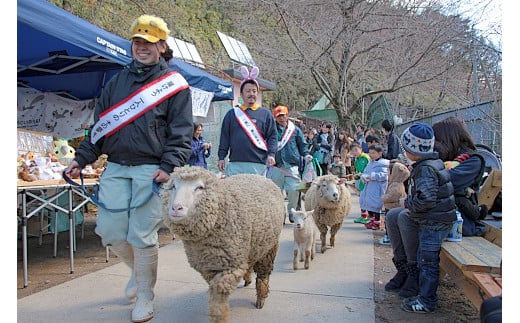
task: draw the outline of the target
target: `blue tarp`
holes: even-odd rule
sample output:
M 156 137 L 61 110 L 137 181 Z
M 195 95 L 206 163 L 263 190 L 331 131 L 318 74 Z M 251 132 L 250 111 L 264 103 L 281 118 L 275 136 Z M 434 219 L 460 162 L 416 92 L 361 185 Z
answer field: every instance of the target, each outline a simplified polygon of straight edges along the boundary
M 110 78 L 131 61 L 130 41 L 102 29 L 44 0 L 17 0 L 17 43 L 18 83 L 46 92 L 59 92 L 66 93 L 75 98 L 82 100 L 99 97 L 102 88 Z M 205 91 L 214 93 L 213 101 L 233 100 L 233 84 L 210 74 L 179 59 L 174 59 L 169 62 L 173 69 L 179 71 L 187 80 L 190 85 Z

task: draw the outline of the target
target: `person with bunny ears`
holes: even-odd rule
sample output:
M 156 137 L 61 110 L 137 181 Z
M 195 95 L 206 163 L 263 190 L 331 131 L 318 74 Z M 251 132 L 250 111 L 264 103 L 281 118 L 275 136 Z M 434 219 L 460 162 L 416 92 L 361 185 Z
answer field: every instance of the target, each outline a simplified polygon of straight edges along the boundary
M 218 151 L 218 169 L 227 176 L 244 173 L 267 175 L 268 167 L 275 166 L 275 156 L 277 149 L 278 142 L 276 126 L 276 122 L 270 110 L 261 106 L 257 101 L 259 90 L 259 85 L 256 79 L 259 73 L 258 67 L 253 67 L 249 73 L 246 66 L 241 66 L 240 70 L 243 77 L 240 87 L 240 93 L 244 103 L 229 110 L 224 117 L 222 122 L 220 139 Z M 229 151 L 229 162 L 226 167 L 225 159 L 228 154 Z

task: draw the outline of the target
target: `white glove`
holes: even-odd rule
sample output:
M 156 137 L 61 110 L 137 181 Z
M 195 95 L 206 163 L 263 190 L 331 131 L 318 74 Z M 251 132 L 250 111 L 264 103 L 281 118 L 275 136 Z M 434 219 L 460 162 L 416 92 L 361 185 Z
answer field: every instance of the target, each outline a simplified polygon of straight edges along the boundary
M 304 159 L 307 163 L 308 163 L 312 162 L 313 156 L 309 154 L 305 156 Z

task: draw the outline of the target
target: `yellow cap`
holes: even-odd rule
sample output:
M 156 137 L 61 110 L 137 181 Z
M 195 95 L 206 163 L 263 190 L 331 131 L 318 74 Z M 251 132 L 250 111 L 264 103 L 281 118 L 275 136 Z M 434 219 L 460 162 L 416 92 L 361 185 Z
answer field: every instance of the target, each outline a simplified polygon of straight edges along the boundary
M 144 39 L 152 43 L 156 43 L 160 40 L 166 40 L 168 36 L 169 32 L 166 22 L 162 19 L 158 17 L 150 15 L 142 15 L 133 22 L 131 26 L 131 38 L 139 37 Z

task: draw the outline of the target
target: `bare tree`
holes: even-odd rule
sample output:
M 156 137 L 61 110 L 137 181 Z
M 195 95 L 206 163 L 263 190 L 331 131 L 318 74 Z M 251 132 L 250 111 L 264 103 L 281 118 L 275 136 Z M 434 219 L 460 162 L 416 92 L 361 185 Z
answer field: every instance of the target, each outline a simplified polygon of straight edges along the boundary
M 467 68 L 471 58 L 468 54 L 473 34 L 468 29 L 468 19 L 442 14 L 443 7 L 432 1 L 386 1 L 340 0 L 327 2 L 311 0 L 266 0 L 255 4 L 243 17 L 236 22 L 250 38 L 253 45 L 269 63 L 269 72 L 286 76 L 297 75 L 296 70 L 301 76 L 310 75 L 319 91 L 329 99 L 340 119 L 340 126 L 349 127 L 359 116 L 362 98 L 386 94 L 398 93 L 401 101 L 411 104 L 415 103 L 416 93 L 422 93 L 429 88 L 431 93 L 436 91 L 435 100 L 426 103 L 438 105 L 452 96 L 449 90 L 453 78 L 460 79 L 461 73 L 466 77 L 471 70 Z M 267 27 L 273 32 L 260 32 Z

